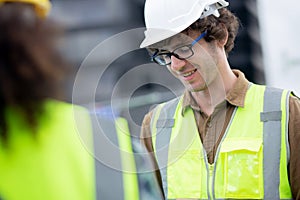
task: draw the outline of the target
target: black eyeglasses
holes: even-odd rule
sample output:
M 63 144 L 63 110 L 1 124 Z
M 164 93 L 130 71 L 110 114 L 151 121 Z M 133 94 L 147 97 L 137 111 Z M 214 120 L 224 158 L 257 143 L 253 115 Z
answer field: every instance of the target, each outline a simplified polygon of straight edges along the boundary
M 192 48 L 195 44 L 203 38 L 207 33 L 207 31 L 205 31 L 192 42 L 191 44 L 187 45 L 181 46 L 175 49 L 171 52 L 160 53 L 159 50 L 155 50 L 157 51 L 151 56 L 151 60 L 157 63 L 158 64 L 163 66 L 171 64 L 171 56 L 174 56 L 179 59 L 182 60 L 188 59 L 194 55 L 194 52 Z

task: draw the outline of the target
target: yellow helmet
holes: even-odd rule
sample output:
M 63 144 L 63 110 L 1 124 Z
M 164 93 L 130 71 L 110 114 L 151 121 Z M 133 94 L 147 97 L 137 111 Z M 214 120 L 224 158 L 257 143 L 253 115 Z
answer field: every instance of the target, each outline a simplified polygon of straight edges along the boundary
M 51 4 L 49 0 L 0 0 L 0 6 L 2 3 L 9 2 L 16 2 L 32 4 L 35 6 L 35 10 L 38 16 L 43 18 L 47 16 L 51 8 Z

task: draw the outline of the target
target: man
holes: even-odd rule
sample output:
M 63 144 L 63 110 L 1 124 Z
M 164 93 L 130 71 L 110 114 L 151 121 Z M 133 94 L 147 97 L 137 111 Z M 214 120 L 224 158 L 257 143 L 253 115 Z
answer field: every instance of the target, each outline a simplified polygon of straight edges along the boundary
M 146 24 L 145 39 L 141 44 L 141 48 L 147 48 L 153 61 L 168 68 L 170 72 L 184 84 L 186 90 L 182 96 L 160 105 L 147 114 L 143 121 L 141 134 L 143 143 L 152 154 L 157 166 L 157 176 L 161 183 L 162 190 L 166 199 L 300 199 L 300 161 L 299 157 L 300 147 L 298 143 L 300 139 L 300 121 L 298 116 L 300 112 L 300 100 L 288 91 L 257 85 L 249 82 L 241 71 L 231 69 L 227 59 L 228 54 L 232 50 L 239 26 L 238 19 L 227 8 L 228 2 L 221 0 L 192 0 L 184 2 L 177 0 L 146 0 L 145 7 L 145 20 Z

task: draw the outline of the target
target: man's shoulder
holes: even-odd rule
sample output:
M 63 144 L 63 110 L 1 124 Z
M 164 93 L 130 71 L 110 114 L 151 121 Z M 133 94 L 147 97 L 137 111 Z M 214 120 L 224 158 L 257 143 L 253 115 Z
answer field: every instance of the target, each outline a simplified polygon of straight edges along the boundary
M 293 92 L 292 91 L 289 99 L 290 108 L 292 106 L 299 107 L 300 109 L 300 100 L 299 96 L 298 96 Z

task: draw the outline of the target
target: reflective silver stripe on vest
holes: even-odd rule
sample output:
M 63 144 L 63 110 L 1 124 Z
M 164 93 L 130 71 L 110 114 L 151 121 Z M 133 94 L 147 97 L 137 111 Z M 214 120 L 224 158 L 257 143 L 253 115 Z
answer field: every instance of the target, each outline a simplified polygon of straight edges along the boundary
M 263 159 L 264 189 L 264 199 L 271 200 L 280 199 L 279 189 L 280 177 L 280 166 L 281 144 L 281 118 L 282 114 L 281 107 L 281 99 L 283 90 L 278 89 L 274 88 L 266 87 L 264 95 L 264 106 L 263 111 L 261 114 L 261 120 L 264 124 L 263 125 Z
M 171 136 L 172 128 L 174 124 L 174 116 L 176 109 L 178 103 L 180 98 L 176 98 L 166 103 L 161 110 L 156 126 L 157 130 L 156 135 L 156 155 L 161 175 L 164 193 L 165 199 L 167 199 L 168 195 L 167 169 L 168 161 L 168 153 L 170 140 Z M 155 116 L 155 112 L 153 116 L 154 117 Z
M 104 156 L 109 156 L 113 161 L 113 166 L 117 167 L 118 169 L 122 169 L 121 162 L 121 156 L 119 151 L 109 151 L 111 145 L 104 141 L 108 141 L 108 140 L 118 147 L 118 139 L 115 127 L 114 121 L 109 119 L 96 117 L 93 115 L 91 116 L 92 122 L 93 130 L 94 152 L 96 176 L 96 200 L 111 199 L 118 199 L 123 200 L 124 198 L 123 179 L 122 172 L 118 170 L 113 169 L 101 162 L 101 160 L 96 158 L 101 158 Z

